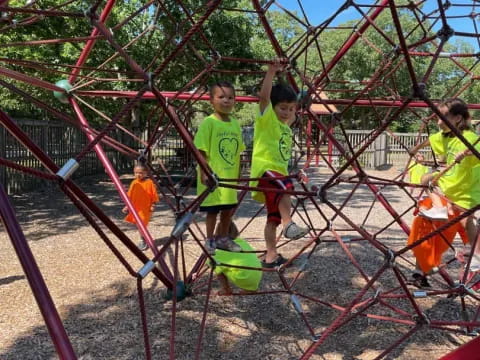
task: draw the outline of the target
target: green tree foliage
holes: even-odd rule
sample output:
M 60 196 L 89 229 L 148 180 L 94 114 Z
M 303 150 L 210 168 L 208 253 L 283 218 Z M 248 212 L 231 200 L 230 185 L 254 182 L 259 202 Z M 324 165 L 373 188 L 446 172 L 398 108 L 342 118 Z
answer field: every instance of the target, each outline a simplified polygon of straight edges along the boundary
M 389 39 L 393 39 L 394 44 L 389 43 L 382 34 L 371 25 L 332 70 L 324 88 L 330 98 L 352 99 L 359 95 L 363 99 L 405 99 L 413 95 L 412 81 L 402 54 L 399 50 L 399 42 L 397 31 L 392 22 L 389 10 L 385 10 L 376 20 L 375 24 Z M 358 29 L 356 21 L 352 21 L 342 25 L 346 29 L 326 30 L 318 38 L 317 44 L 312 44 L 304 57 L 299 58 L 299 68 L 306 67 L 306 77 L 313 78 L 323 71 L 323 64 L 328 64 L 334 57 L 338 50 Z M 451 58 L 439 58 L 425 85 L 429 98 L 436 100 L 455 95 L 471 78 Z M 343 114 L 342 120 L 346 128 L 374 129 L 385 118 L 392 113 L 392 109 L 364 107 L 353 107 Z M 432 31 L 425 34 L 411 10 L 403 8 L 398 10 L 401 21 L 403 33 L 407 38 L 407 44 L 412 44 L 426 36 L 432 36 L 436 33 Z M 432 112 L 417 109 L 413 111 L 409 110 L 402 112 L 392 124 L 391 129 L 398 131 L 417 131 L 421 123 L 420 119 L 427 116 Z M 417 81 L 421 82 L 432 61 L 432 57 L 411 56 L 412 62 Z M 443 52 L 473 53 L 473 47 L 468 43 L 450 38 L 443 48 Z M 478 102 L 473 94 L 478 93 L 478 83 L 459 94 L 468 102 Z M 431 42 L 415 47 L 413 51 L 434 53 L 440 41 L 436 40 L 435 44 Z M 471 68 L 476 59 L 472 58 L 458 58 L 454 60 L 465 68 Z M 377 75 L 375 83 L 367 89 L 365 84 L 373 79 Z M 478 68 L 474 68 L 473 73 L 479 74 Z M 428 20 L 425 24 L 425 29 L 429 29 Z M 321 50 L 322 60 L 317 49 Z
M 144 5 L 146 1 L 128 0 L 116 4 L 106 24 L 111 30 L 116 42 L 142 67 L 154 72 L 161 66 L 163 71 L 154 81 L 158 89 L 170 91 L 181 89 L 213 62 L 217 71 L 204 75 L 184 90 L 188 91 L 199 90 L 219 79 L 233 81 L 240 94 L 255 95 L 263 75 L 241 73 L 237 70 L 263 70 L 264 66 L 241 62 L 223 61 L 224 57 L 271 59 L 277 56 L 257 15 L 252 12 L 229 11 L 233 9 L 253 10 L 250 0 L 224 0 L 221 9 L 215 11 L 201 29 L 194 32 L 188 44 L 164 67 L 163 62 L 185 38 L 195 22 L 200 20 L 205 11 L 205 0 L 184 0 L 182 9 L 176 2 L 154 3 L 129 21 L 129 16 Z M 41 45 L 13 46 L 14 43 L 39 40 L 89 36 L 93 28 L 88 17 L 45 17 L 27 26 L 22 26 L 22 20 L 29 18 L 31 14 L 17 14 L 0 24 L 1 66 L 53 83 L 68 76 L 82 51 L 85 42 L 70 41 Z M 412 94 L 411 80 L 401 54 L 397 49 L 398 38 L 388 8 L 374 22 L 395 44 L 390 44 L 372 25 L 336 65 L 324 85 L 329 98 L 352 99 L 365 89 L 365 83 L 383 67 L 397 70 L 380 72 L 377 81 L 360 97 L 376 99 L 404 99 Z M 305 27 L 292 16 L 274 7 L 265 12 L 270 25 L 282 48 L 287 50 L 287 56 L 295 59 L 294 74 L 298 83 L 302 85 L 300 73 L 310 80 L 319 75 L 358 26 L 356 20 L 343 24 L 341 29 L 323 31 L 301 56 L 297 56 L 305 43 L 313 38 Z M 84 65 L 97 71 L 82 70 L 80 75 L 106 79 L 86 85 L 89 79 L 80 77 L 77 81 L 85 86 L 81 90 L 138 90 L 145 84 L 120 55 L 103 65 L 116 51 L 105 39 L 99 39 Z M 440 58 L 426 84 L 429 96 L 434 99 L 453 95 L 465 86 L 465 90 L 460 95 L 468 102 L 478 102 L 477 95 L 480 91 L 478 81 L 467 87 L 473 79 L 450 58 Z M 343 114 L 342 122 L 346 128 L 373 128 L 393 110 L 386 108 L 373 110 L 369 107 L 354 107 Z M 44 112 L 12 92 L 4 90 L 0 94 L 0 103 L 3 109 L 15 116 L 43 117 Z M 55 100 L 51 91 L 2 77 L 6 81 L 62 111 L 71 112 L 70 107 Z M 403 112 L 393 124 L 392 130 L 409 131 L 417 130 L 422 118 L 428 115 L 427 110 L 408 111 Z M 413 43 L 425 35 L 410 9 L 399 10 L 404 34 L 408 34 L 407 43 Z M 88 98 L 88 103 L 113 117 L 127 100 L 117 99 Z M 237 104 L 237 117 L 246 125 L 255 117 L 255 104 Z M 417 78 L 421 79 L 432 61 L 432 57 L 412 57 Z M 470 44 L 452 39 L 444 47 L 445 52 L 473 52 Z M 145 124 L 155 107 L 153 103 L 145 100 L 137 110 L 141 123 Z M 198 118 L 210 110 L 209 103 L 197 103 L 184 110 Z M 71 3 L 58 10 L 81 13 L 88 11 L 89 1 Z M 473 68 L 472 75 L 479 76 L 475 58 L 454 59 L 466 69 Z M 28 63 L 15 64 L 7 62 L 8 59 L 45 63 L 40 69 Z M 83 108 L 91 122 L 101 122 L 100 116 L 87 108 Z M 431 42 L 417 47 L 415 51 L 434 52 L 436 48 Z M 45 0 L 41 2 L 41 9 L 50 9 L 59 3 L 54 0 Z M 24 6 L 23 0 L 10 0 L 10 7 Z M 14 19 L 20 26 L 10 26 Z M 183 106 L 180 100 L 173 105 Z

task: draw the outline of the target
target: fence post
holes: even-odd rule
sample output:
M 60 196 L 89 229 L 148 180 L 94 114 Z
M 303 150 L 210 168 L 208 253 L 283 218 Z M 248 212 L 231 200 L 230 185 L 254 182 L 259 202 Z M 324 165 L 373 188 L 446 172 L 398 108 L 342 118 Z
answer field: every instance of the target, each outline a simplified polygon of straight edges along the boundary
M 383 165 L 387 164 L 387 154 L 388 150 L 387 145 L 387 134 L 383 133 L 375 139 L 374 144 L 374 168 L 377 168 Z
M 4 127 L 0 125 L 0 157 L 4 159 L 6 159 L 7 158 L 6 153 L 6 145 L 7 147 L 6 140 L 6 131 Z M 2 184 L 5 189 L 7 188 L 6 173 L 6 166 L 1 166 L 0 169 L 0 184 Z

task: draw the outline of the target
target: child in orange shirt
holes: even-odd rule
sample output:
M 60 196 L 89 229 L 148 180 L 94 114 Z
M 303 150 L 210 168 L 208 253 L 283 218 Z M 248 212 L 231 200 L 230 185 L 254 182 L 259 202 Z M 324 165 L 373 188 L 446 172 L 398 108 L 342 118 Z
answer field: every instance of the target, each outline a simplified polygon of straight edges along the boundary
M 146 166 L 138 163 L 134 169 L 134 174 L 135 178 L 131 183 L 127 194 L 144 225 L 147 226 L 150 220 L 152 212 L 154 211 L 154 204 L 160 200 L 154 182 L 148 178 L 148 174 Z M 121 212 L 129 214 L 123 220 L 135 224 L 136 222 L 132 213 L 128 213 L 128 207 L 124 207 Z M 148 247 L 143 238 L 142 238 L 138 245 L 139 250 L 145 251 Z

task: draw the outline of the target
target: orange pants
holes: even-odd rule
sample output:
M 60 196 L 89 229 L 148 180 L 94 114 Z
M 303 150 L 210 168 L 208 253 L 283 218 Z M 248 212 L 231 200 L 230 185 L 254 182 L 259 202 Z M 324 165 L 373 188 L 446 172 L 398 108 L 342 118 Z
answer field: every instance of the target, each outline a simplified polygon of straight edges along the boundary
M 457 222 L 446 229 L 440 234 L 431 237 L 412 249 L 418 265 L 423 272 L 427 273 L 441 264 L 442 256 L 445 251 L 448 250 L 449 246 L 453 241 L 457 233 L 460 235 L 464 244 L 468 243 L 468 238 L 465 230 L 461 224 Z M 433 221 L 419 216 L 415 216 L 411 229 L 410 235 L 408 239 L 408 245 L 409 245 L 429 234 L 437 229 L 445 223 L 444 221 Z M 419 202 L 419 206 L 427 208 L 432 208 L 431 198 L 427 198 Z M 462 213 L 454 209 L 454 215 L 448 215 L 450 221 Z

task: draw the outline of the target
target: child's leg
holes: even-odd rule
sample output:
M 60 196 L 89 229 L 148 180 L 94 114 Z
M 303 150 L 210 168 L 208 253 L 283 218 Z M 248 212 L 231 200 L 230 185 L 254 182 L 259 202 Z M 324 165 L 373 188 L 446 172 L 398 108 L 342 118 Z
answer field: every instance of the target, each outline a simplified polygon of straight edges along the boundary
M 224 210 L 220 211 L 220 220 L 218 226 L 217 233 L 215 239 L 215 243 L 217 248 L 222 250 L 234 252 L 241 252 L 242 250 L 241 246 L 236 243 L 230 238 L 228 236 L 229 228 L 233 212 L 233 209 Z
M 475 223 L 475 220 L 473 215 L 470 216 L 459 221 L 464 228 L 465 228 L 469 242 L 472 246 L 474 242 L 477 235 L 477 227 Z M 474 253 L 480 254 L 480 245 L 478 241 L 475 247 Z
M 206 219 L 206 233 L 207 239 L 213 238 L 214 234 L 215 227 L 217 219 L 217 213 L 215 212 L 207 212 Z
M 437 193 L 428 191 L 429 195 L 429 196 L 432 201 L 432 206 L 435 207 L 439 208 L 444 207 L 441 197 Z
M 268 220 L 265 226 L 264 233 L 266 243 L 267 253 L 266 251 L 265 261 L 266 263 L 270 263 L 276 260 L 278 256 L 277 250 L 276 247 L 276 229 L 278 225 L 277 223 Z
M 293 222 L 290 214 L 291 210 L 291 199 L 289 194 L 284 194 L 281 198 L 278 204 L 278 210 L 281 217 L 281 221 L 283 225 L 284 232 L 284 236 L 289 239 L 298 239 L 304 236 L 308 233 L 308 228 L 306 228 L 299 226 Z
M 444 207 L 440 196 L 436 193 L 429 190 L 427 190 L 427 193 L 432 201 L 432 206 L 435 207 Z M 421 184 L 427 186 L 425 185 L 429 185 L 430 181 L 434 178 L 437 173 L 429 173 L 431 174 L 426 174 L 421 177 Z
M 472 214 L 470 217 L 464 218 L 460 221 L 461 225 L 465 228 L 469 242 L 473 246 L 475 240 L 477 236 L 477 227 L 474 216 Z M 473 251 L 473 257 L 470 264 L 470 270 L 475 271 L 480 271 L 480 243 L 477 239 L 477 242 Z
M 282 195 L 278 205 L 278 207 L 281 217 L 282 223 L 284 227 L 289 224 L 292 220 L 290 212 L 291 212 L 291 199 L 289 194 L 285 194 L 283 195 Z
M 232 290 L 229 284 L 229 282 L 227 278 L 224 274 L 219 274 L 218 277 L 218 279 L 222 287 L 222 289 L 217 293 L 220 295 L 228 295 L 232 294 Z
M 229 210 L 224 210 L 220 211 L 220 218 L 218 226 L 217 235 L 220 237 L 224 237 L 228 235 L 230 225 L 233 213 L 233 209 L 227 209 Z
M 448 220 L 448 215 L 453 214 L 453 210 L 447 204 L 447 208 L 443 203 L 442 198 L 437 192 L 432 191 L 428 188 L 427 193 L 432 203 L 432 206 L 429 210 L 424 207 L 420 207 L 419 215 L 427 218 L 433 220 Z M 437 173 L 423 175 L 421 181 L 422 185 L 428 185 Z

